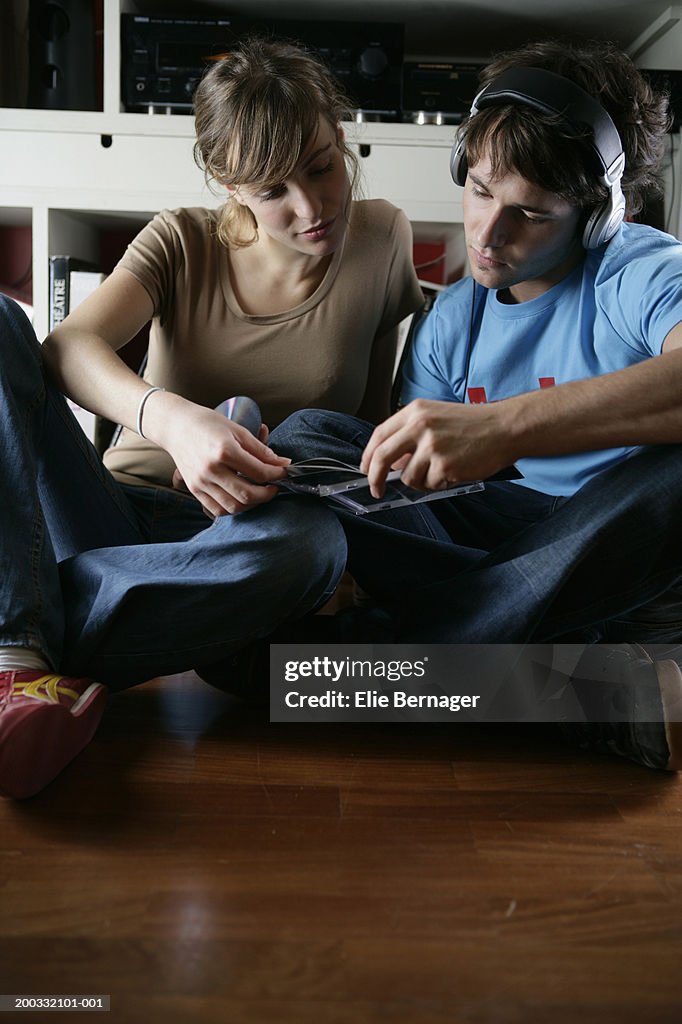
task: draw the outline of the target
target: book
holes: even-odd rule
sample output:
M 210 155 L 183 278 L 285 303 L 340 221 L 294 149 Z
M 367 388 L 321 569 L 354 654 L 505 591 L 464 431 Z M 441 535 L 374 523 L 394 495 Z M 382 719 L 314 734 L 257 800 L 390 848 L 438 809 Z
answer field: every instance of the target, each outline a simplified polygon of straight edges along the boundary
M 103 272 L 83 270 L 70 270 L 69 297 L 69 313 L 75 308 L 85 299 L 96 290 L 104 280 L 106 276 Z
M 70 293 L 71 285 L 71 272 L 80 270 L 97 271 L 97 267 L 91 262 L 67 255 L 54 255 L 49 257 L 49 330 L 53 329 L 61 323 L 68 314 L 71 307 Z
M 74 257 L 62 255 L 50 256 L 50 294 L 49 325 L 50 331 L 55 327 L 90 294 L 101 284 L 106 275 L 100 271 L 90 262 Z M 88 439 L 94 442 L 96 425 L 96 415 L 67 399 L 68 405 Z

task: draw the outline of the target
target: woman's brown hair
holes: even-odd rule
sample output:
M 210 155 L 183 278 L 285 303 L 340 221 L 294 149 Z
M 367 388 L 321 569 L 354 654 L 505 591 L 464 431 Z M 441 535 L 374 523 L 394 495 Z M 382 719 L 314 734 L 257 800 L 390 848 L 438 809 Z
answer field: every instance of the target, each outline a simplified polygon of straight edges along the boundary
M 255 37 L 241 41 L 235 50 L 222 56 L 205 73 L 194 95 L 194 108 L 196 128 L 195 159 L 207 177 L 224 186 L 246 185 L 265 190 L 280 184 L 291 175 L 305 147 L 318 130 L 321 117 L 329 124 L 336 136 L 347 165 L 352 191 L 358 176 L 358 161 L 338 131 L 339 122 L 349 117 L 349 105 L 327 68 L 307 51 L 290 42 Z M 219 213 L 218 236 L 225 246 L 249 245 L 258 236 L 255 220 L 248 207 L 228 201 Z

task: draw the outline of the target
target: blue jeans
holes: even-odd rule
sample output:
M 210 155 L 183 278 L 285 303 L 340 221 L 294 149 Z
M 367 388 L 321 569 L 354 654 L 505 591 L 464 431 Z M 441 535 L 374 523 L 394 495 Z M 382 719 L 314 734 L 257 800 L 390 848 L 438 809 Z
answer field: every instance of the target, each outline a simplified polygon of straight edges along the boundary
M 650 447 L 595 478 L 569 499 L 549 496 L 510 482 L 491 483 L 481 492 L 364 516 L 338 511 L 349 545 L 349 567 L 358 584 L 391 613 L 396 639 L 403 642 L 492 643 L 628 641 L 676 644 L 682 637 L 682 446 L 670 445 Z M 335 413 L 306 410 L 289 417 L 272 435 L 271 442 L 279 452 L 298 459 L 326 455 L 357 464 L 373 428 L 361 420 Z
M 23 312 L 10 300 L 0 295 L 0 477 L 2 492 L 0 543 L 0 646 L 31 646 L 41 651 L 60 672 L 90 676 L 119 689 L 153 677 L 217 663 L 287 620 L 298 618 L 325 601 L 333 592 L 345 565 L 346 547 L 342 529 L 331 511 L 313 500 L 289 495 L 234 517 L 226 516 L 211 523 L 194 497 L 158 488 L 121 486 L 108 472 L 44 370 L 39 345 Z

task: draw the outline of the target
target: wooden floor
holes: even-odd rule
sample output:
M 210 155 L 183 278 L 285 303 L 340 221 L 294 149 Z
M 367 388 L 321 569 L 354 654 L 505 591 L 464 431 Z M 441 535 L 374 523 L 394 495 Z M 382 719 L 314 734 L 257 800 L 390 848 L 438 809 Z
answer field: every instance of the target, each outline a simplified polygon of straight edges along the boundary
M 111 1012 L 99 1018 L 113 1022 L 384 1024 L 536 1024 L 679 1023 L 682 1019 L 682 781 L 620 760 L 577 752 L 536 727 L 415 725 L 269 725 L 266 712 L 235 707 L 228 697 L 187 675 L 151 683 L 115 697 L 94 742 L 43 795 L 21 804 L 0 800 L 0 993 L 111 995 Z M 0 1014 L 2 1020 L 88 1021 L 94 1014 Z

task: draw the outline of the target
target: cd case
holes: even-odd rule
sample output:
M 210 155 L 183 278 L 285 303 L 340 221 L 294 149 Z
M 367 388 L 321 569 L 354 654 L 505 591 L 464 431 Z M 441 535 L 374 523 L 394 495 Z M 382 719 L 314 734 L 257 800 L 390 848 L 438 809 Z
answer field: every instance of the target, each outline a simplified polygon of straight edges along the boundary
M 435 491 L 421 491 L 410 487 L 401 481 L 399 470 L 389 472 L 383 498 L 374 498 L 370 491 L 366 475 L 357 467 L 332 458 L 318 458 L 303 461 L 289 465 L 287 478 L 276 483 L 281 489 L 315 496 L 336 507 L 343 507 L 358 515 L 362 515 L 443 498 L 482 491 L 486 485 L 484 481 L 461 482 L 446 489 Z M 514 467 L 507 467 L 491 479 L 499 480 L 519 478 L 522 474 Z
M 482 491 L 486 484 L 482 481 L 468 481 L 437 491 L 419 491 L 401 482 L 401 471 L 391 471 L 387 476 L 383 498 L 375 498 L 371 495 L 366 476 L 358 467 L 333 458 L 322 457 L 299 461 L 288 466 L 286 479 L 274 482 L 280 489 L 315 496 L 336 507 L 343 507 L 358 515 L 366 514 L 453 496 Z M 254 436 L 258 436 L 261 423 L 261 414 L 257 403 L 248 396 L 234 396 L 221 403 L 217 409 L 230 419 L 246 427 Z M 488 479 L 507 480 L 523 476 L 515 467 L 511 465 Z

